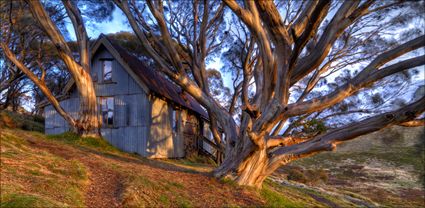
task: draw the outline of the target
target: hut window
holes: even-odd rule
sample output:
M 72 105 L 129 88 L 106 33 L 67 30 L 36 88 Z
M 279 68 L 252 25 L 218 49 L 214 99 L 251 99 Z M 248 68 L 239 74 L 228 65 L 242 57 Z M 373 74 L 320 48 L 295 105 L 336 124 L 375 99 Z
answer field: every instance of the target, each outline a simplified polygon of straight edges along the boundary
M 178 124 L 177 110 L 173 110 L 172 115 L 172 128 L 173 132 L 177 132 Z
M 112 81 L 112 60 L 102 60 L 102 71 L 103 77 L 102 77 L 104 82 L 108 82 Z
M 102 122 L 104 126 L 113 126 L 114 122 L 114 98 L 112 97 L 101 97 L 100 100 L 100 108 L 101 112 Z
M 209 124 L 205 123 L 204 128 L 204 134 L 203 136 L 211 140 L 213 139 L 213 136 L 209 126 Z

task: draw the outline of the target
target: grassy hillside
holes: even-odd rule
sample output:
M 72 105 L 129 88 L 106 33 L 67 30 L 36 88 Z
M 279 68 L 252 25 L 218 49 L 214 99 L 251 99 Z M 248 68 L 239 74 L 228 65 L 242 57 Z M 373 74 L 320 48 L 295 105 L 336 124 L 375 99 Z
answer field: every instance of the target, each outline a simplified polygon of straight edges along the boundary
M 363 147 L 363 143 L 356 143 L 356 148 L 342 148 L 336 153 L 326 153 L 291 164 L 292 168 L 283 169 L 266 181 L 261 190 L 238 186 L 230 181 L 219 181 L 207 175 L 215 167 L 202 158 L 196 157 L 178 160 L 148 160 L 132 154 L 124 153 L 111 146 L 103 140 L 92 138 L 81 138 L 70 133 L 53 136 L 46 136 L 40 132 L 23 130 L 15 128 L 6 128 L 0 125 L 0 186 L 0 207 L 214 207 L 365 207 L 383 205 L 394 207 L 423 207 L 423 189 L 417 181 L 417 175 L 421 173 L 421 160 L 417 153 L 417 142 L 406 139 L 404 143 L 396 148 Z M 14 119 L 8 118 L 8 125 L 17 126 Z M 0 112 L 0 121 L 4 121 L 5 114 Z M 387 152 L 399 150 L 397 154 Z M 376 169 L 378 163 L 382 169 Z M 290 178 L 289 182 L 281 178 Z M 404 148 L 412 148 L 408 152 Z M 394 171 L 388 173 L 388 168 Z
M 276 178 L 287 178 L 322 190 L 341 193 L 360 195 L 382 205 L 392 207 L 425 207 L 425 199 L 424 182 L 425 172 L 424 168 L 425 162 L 424 127 L 413 128 L 393 127 L 375 133 L 363 136 L 355 140 L 350 141 L 339 146 L 336 152 L 326 152 L 294 162 L 288 167 L 282 168 L 275 175 Z
M 208 172 L 214 167 L 210 165 L 196 163 L 196 159 L 174 160 L 152 160 L 144 159 L 134 155 L 121 152 L 100 139 L 90 138 L 81 138 L 69 133 L 56 136 L 46 136 L 40 133 L 15 129 L 8 129 L 2 128 L 0 132 L 1 152 L 1 207 L 108 207 L 112 206 L 135 207 L 200 207 L 244 207 L 248 206 L 271 207 L 328 207 L 334 203 L 344 207 L 356 205 L 346 200 L 337 198 L 329 194 L 317 192 L 311 192 L 302 188 L 279 185 L 273 181 L 267 180 L 262 190 L 257 190 L 250 188 L 237 186 L 230 181 L 219 181 L 208 176 Z

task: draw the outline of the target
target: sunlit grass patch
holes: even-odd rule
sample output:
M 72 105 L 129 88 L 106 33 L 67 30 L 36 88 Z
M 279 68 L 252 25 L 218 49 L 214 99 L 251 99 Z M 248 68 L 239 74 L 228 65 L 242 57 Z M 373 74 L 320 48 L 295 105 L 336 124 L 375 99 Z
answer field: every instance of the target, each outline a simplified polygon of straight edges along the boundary
M 228 178 L 224 178 L 220 180 L 221 182 L 228 185 L 232 186 L 236 187 L 234 186 L 238 186 L 238 184 L 233 180 Z
M 346 199 L 344 195 L 337 194 L 324 191 L 318 191 L 314 189 L 308 188 L 302 188 L 297 186 L 281 185 L 277 183 L 270 180 L 266 180 L 263 187 L 260 191 L 261 196 L 266 200 L 266 207 L 332 207 L 336 206 L 345 207 L 358 207 L 359 205 L 354 203 L 350 200 Z M 361 198 L 353 197 L 358 199 L 361 200 Z M 375 204 L 373 203 L 367 203 L 370 204 Z
M 266 202 L 265 207 L 321 207 L 322 205 L 318 203 L 315 200 L 296 189 L 291 187 L 285 187 L 281 186 L 276 183 L 269 180 L 266 180 L 262 188 L 259 192 L 261 196 Z
M 124 190 L 122 194 L 123 204 L 126 207 L 142 207 L 153 206 L 157 203 L 156 199 L 162 198 L 163 201 L 165 196 L 160 195 L 160 191 L 164 188 L 158 184 L 154 181 L 152 181 L 146 177 L 138 175 L 128 175 L 124 183 Z
M 176 205 L 179 207 L 184 208 L 188 208 L 193 207 L 192 203 L 187 199 L 183 197 L 177 197 L 176 201 Z
M 31 143 L 25 140 L 23 133 L 16 130 L 4 130 L 0 136 L 1 146 L 1 167 L 0 172 L 1 176 L 1 205 L 5 207 L 79 207 L 84 206 L 84 189 L 88 183 L 88 179 L 86 167 L 77 160 L 67 160 L 41 149 L 31 147 Z M 19 136 L 14 134 L 19 132 Z
M 290 200 L 279 193 L 272 190 L 267 187 L 264 187 L 260 192 L 262 197 L 266 200 L 267 205 L 264 207 L 276 207 L 274 208 L 285 207 L 289 208 L 292 207 L 302 207 L 302 204 L 297 204 L 297 203 Z
M 47 138 L 52 140 L 64 142 L 70 144 L 79 146 L 84 147 L 91 148 L 104 152 L 108 152 L 119 153 L 120 151 L 116 148 L 114 147 L 105 140 L 101 138 L 87 137 L 81 137 L 74 133 L 70 132 L 65 132 L 65 133 L 54 135 L 48 135 Z
M 59 203 L 58 202 L 47 199 L 40 196 L 22 193 L 13 193 L 11 194 L 2 194 L 1 198 L 0 207 L 3 208 L 21 208 L 25 207 L 42 208 L 51 208 L 64 207 L 68 207 L 67 205 Z
M 176 182 L 167 182 L 167 184 L 173 187 L 180 189 L 184 188 L 184 185 L 180 183 Z
M 160 201 L 162 205 L 166 206 L 170 206 L 170 201 L 169 197 L 164 194 L 161 194 L 159 198 L 159 202 Z

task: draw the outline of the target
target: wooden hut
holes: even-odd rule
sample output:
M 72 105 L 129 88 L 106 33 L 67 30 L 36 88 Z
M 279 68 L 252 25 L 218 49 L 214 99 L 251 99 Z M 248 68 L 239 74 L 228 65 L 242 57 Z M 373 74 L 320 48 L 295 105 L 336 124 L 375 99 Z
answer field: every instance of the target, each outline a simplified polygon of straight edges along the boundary
M 101 135 L 114 146 L 124 151 L 135 153 L 146 157 L 157 158 L 174 158 L 183 157 L 188 153 L 196 151 L 200 144 L 198 139 L 204 135 L 203 130 L 204 122 L 208 122 L 208 115 L 198 102 L 192 97 L 166 78 L 153 69 L 148 67 L 145 63 L 104 35 L 101 35 L 92 46 L 91 67 L 91 74 L 95 88 L 99 106 L 99 117 L 102 122 Z M 69 130 L 69 126 L 65 121 L 54 109 L 51 105 L 45 104 L 44 109 L 46 134 L 58 134 Z M 79 106 L 79 99 L 77 90 L 71 79 L 64 91 L 64 96 L 61 102 L 61 106 L 74 117 L 77 117 Z

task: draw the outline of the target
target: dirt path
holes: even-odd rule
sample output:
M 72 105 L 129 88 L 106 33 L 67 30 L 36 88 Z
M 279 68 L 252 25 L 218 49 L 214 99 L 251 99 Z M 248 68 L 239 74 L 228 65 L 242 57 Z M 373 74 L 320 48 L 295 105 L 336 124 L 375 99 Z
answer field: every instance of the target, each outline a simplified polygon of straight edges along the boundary
M 90 173 L 89 180 L 90 178 L 91 183 L 87 191 L 86 196 L 86 203 L 87 207 L 120 207 L 120 198 L 122 187 L 121 179 L 120 175 L 108 169 L 100 167 L 99 165 L 91 162 L 87 163 L 81 161 L 89 167 Z
M 88 175 L 90 183 L 86 191 L 85 200 L 86 207 L 100 208 L 107 207 L 121 207 L 121 193 L 123 185 L 122 184 L 122 177 L 116 172 L 104 167 L 104 165 L 100 164 L 94 156 L 87 152 L 73 148 L 65 147 L 56 144 L 33 139 L 31 138 L 25 138 L 35 147 L 45 149 L 51 153 L 67 159 L 76 159 L 85 165 L 88 169 L 89 175 Z

